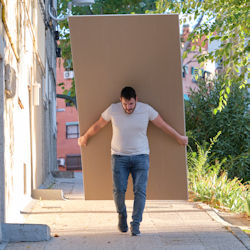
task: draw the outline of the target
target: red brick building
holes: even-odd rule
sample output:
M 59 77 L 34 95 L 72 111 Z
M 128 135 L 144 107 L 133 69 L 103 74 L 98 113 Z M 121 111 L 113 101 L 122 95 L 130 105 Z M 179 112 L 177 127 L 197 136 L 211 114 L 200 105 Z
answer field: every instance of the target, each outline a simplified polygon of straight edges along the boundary
M 70 106 L 65 104 L 65 99 L 57 98 L 57 155 L 57 159 L 58 165 L 60 170 L 72 170 L 81 169 L 81 163 L 80 148 L 77 143 L 77 139 L 79 136 L 79 132 L 78 113 L 75 107 Z M 62 88 L 58 84 L 64 82 L 66 90 L 70 88 L 73 76 L 73 72 L 64 70 L 62 58 L 61 62 L 57 61 L 57 87 L 56 90 L 57 94 L 62 94 L 63 92 Z
M 205 78 L 209 76 L 211 70 L 206 66 L 205 67 L 201 67 L 198 62 L 195 56 L 201 54 L 199 53 L 204 53 L 206 54 L 208 50 L 208 44 L 206 41 L 205 46 L 202 47 L 202 52 L 199 51 L 199 47 L 205 39 L 205 36 L 196 43 L 190 43 L 188 48 L 190 48 L 194 45 L 198 45 L 194 51 L 190 51 L 187 56 L 183 61 L 183 73 L 183 90 L 185 99 L 187 99 L 190 92 L 190 89 L 196 90 L 198 88 L 197 83 L 197 78 Z M 182 47 L 184 47 L 184 43 L 186 42 L 189 35 L 190 31 L 189 25 L 184 25 L 182 30 L 181 39 Z

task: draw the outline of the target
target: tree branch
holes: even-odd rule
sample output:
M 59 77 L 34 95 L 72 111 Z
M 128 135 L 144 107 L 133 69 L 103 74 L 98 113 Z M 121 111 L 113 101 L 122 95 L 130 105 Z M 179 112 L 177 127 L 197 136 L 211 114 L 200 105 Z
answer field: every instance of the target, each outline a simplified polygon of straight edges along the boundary
M 77 110 L 77 104 L 75 95 L 74 97 L 66 95 L 61 94 L 57 94 L 56 97 L 59 98 L 71 101 L 74 105 L 76 108 Z

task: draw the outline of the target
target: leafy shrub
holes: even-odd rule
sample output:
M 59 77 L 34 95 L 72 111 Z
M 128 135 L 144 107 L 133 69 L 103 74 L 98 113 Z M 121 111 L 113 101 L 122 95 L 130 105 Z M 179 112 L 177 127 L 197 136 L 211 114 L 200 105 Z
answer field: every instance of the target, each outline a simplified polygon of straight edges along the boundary
M 221 135 L 219 140 L 211 151 L 211 154 L 209 158 L 210 163 L 214 164 L 216 160 L 222 161 L 225 157 L 229 159 L 222 167 L 227 171 L 230 178 L 237 177 L 243 181 L 247 181 L 250 180 L 250 167 L 249 160 L 250 156 L 249 151 L 250 138 L 249 123 L 249 109 L 248 92 L 247 90 L 236 85 L 232 86 L 231 89 L 227 89 L 228 95 L 229 93 L 227 104 L 221 112 L 219 112 L 215 115 L 213 111 L 218 105 L 221 88 L 222 84 L 221 83 L 222 79 L 218 79 L 208 84 L 204 81 L 198 82 L 199 91 L 190 90 L 189 100 L 185 102 L 186 126 L 189 136 L 194 137 L 200 145 L 206 145 L 213 136 L 219 131 L 221 131 Z M 193 151 L 196 151 L 196 146 L 194 142 L 190 141 L 190 145 Z
M 197 152 L 192 151 L 188 152 L 188 166 L 189 190 L 195 194 L 197 200 L 201 201 L 206 202 L 215 206 L 221 206 L 229 208 L 231 211 L 243 213 L 250 215 L 250 195 L 249 191 L 250 185 L 250 181 L 242 184 L 238 178 L 236 177 L 232 180 L 228 178 L 227 172 L 221 171 L 221 167 L 222 163 L 216 161 L 214 165 L 208 164 L 208 155 L 210 152 L 219 135 L 219 132 L 213 139 L 208 149 L 207 150 L 201 146 L 196 142 Z

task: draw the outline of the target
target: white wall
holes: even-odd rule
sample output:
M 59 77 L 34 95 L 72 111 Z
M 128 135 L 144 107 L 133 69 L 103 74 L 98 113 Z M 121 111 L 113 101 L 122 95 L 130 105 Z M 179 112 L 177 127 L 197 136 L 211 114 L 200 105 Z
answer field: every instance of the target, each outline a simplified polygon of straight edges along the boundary
M 5 205 L 5 201 L 4 197 L 5 192 L 4 177 L 5 175 L 4 170 L 4 158 L 5 160 L 4 153 L 4 119 L 3 115 L 4 109 L 4 84 L 3 78 L 4 80 L 3 69 L 3 59 L 2 61 L 3 55 L 3 49 L 1 49 L 1 46 L 3 43 L 1 35 L 0 34 L 0 243 L 2 238 L 1 227 L 1 223 L 4 222 L 5 216 L 4 209 Z
M 42 13 L 38 1 L 23 1 L 14 0 L 6 2 L 6 21 L 13 44 L 20 59 L 19 63 L 15 56 L 5 29 L 2 28 L 2 22 L 0 22 L 0 39 L 2 33 L 5 41 L 4 52 L 3 65 L 9 64 L 16 73 L 16 95 L 12 98 L 5 98 L 4 89 L 4 80 L 1 81 L 1 70 L 0 74 L 0 138 L 4 138 L 0 143 L 0 205 L 4 207 L 0 210 L 0 219 L 9 223 L 13 222 L 18 223 L 22 222 L 23 218 L 20 212 L 31 200 L 32 189 L 38 188 L 47 178 L 51 170 L 56 169 L 56 141 L 51 139 L 51 135 L 50 128 L 56 126 L 56 122 L 49 116 L 56 101 L 52 99 L 47 109 L 43 101 L 43 91 L 46 73 L 46 60 L 55 61 L 55 51 L 53 37 L 52 33 L 50 29 L 45 30 L 45 26 Z M 41 84 L 40 94 L 40 101 L 38 106 L 34 106 L 33 100 L 34 90 L 33 85 L 37 82 Z M 51 91 L 55 91 L 55 84 L 53 80 L 47 83 L 52 86 Z M 51 67 L 55 70 L 56 66 L 50 62 Z M 50 49 L 49 54 L 45 54 L 48 48 Z M 4 137 L 1 136 L 1 130 Z M 5 214 L 3 217 L 1 212 Z

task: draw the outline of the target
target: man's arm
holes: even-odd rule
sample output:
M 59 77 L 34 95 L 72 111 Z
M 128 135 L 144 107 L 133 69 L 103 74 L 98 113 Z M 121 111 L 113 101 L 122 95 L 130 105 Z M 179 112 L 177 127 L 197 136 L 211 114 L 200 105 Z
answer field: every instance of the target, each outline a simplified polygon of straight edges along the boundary
M 187 145 L 188 143 L 188 138 L 187 136 L 183 136 L 181 135 L 174 129 L 164 121 L 160 115 L 158 115 L 152 122 L 154 125 L 158 127 L 166 133 L 175 138 L 177 142 L 181 145 Z
M 101 116 L 99 119 L 99 120 L 96 121 L 82 136 L 78 138 L 78 145 L 81 146 L 86 146 L 89 138 L 93 136 L 94 135 L 99 132 L 100 129 L 104 127 L 104 126 L 108 124 L 108 121 L 104 120 Z

